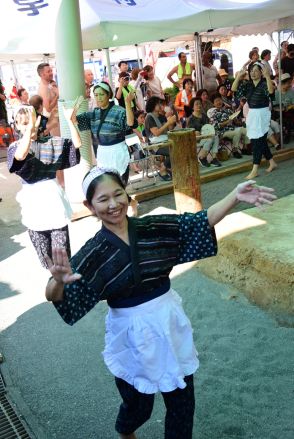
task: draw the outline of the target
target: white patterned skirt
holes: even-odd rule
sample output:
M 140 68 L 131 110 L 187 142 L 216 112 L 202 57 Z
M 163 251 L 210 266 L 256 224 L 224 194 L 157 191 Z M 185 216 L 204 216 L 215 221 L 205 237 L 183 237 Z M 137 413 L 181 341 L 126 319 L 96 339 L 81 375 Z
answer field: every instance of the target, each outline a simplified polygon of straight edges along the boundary
M 170 289 L 167 293 L 152 300 L 134 307 L 126 308 L 110 308 L 106 320 L 105 348 L 103 355 L 105 363 L 113 375 L 126 381 L 142 393 L 151 394 L 158 392 L 167 392 L 186 387 L 184 377 L 194 373 L 198 369 L 199 363 L 193 340 L 193 332 L 191 324 L 182 307 L 182 300 L 174 290 Z
M 271 118 L 271 113 L 268 107 L 264 108 L 252 109 L 250 108 L 246 119 L 246 123 L 247 137 L 250 139 L 257 139 L 264 136 L 269 130 Z
M 112 145 L 104 146 L 106 145 L 99 145 L 97 150 L 97 154 L 96 158 L 97 162 L 97 166 L 110 169 L 116 169 L 120 175 L 124 174 L 130 161 L 130 157 L 127 145 L 126 145 L 125 141 Z

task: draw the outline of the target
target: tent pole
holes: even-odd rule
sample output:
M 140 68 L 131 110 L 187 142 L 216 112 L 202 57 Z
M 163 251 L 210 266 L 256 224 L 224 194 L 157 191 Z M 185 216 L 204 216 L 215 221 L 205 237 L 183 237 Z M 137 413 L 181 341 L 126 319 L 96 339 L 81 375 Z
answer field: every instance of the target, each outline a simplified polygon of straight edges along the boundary
M 79 0 L 62 0 L 57 17 L 55 34 L 56 56 L 56 62 L 58 77 L 58 83 L 60 96 L 59 103 L 59 118 L 62 138 L 70 138 L 70 130 L 63 114 L 63 105 L 72 106 L 75 99 L 79 96 L 85 96 L 84 70 L 80 19 Z M 86 215 L 83 204 L 84 196 L 82 190 L 82 181 L 84 176 L 92 166 L 93 158 L 91 136 L 89 131 L 84 131 L 81 133 L 82 145 L 80 149 L 81 155 L 81 160 L 79 165 L 64 171 L 66 192 L 74 210 L 74 218 L 78 218 Z M 80 112 L 84 112 L 88 110 L 88 102 L 85 98 L 80 108 Z
M 141 69 L 142 67 L 140 56 L 139 51 L 138 44 L 135 44 L 137 57 L 138 64 L 138 68 Z
M 10 60 L 11 67 L 15 85 L 18 90 L 19 88 L 19 84 L 18 77 L 15 65 L 13 60 Z
M 195 31 L 194 35 L 195 53 L 195 64 L 196 84 L 196 89 L 198 90 L 203 88 L 203 75 L 202 68 L 201 47 L 201 38 L 199 33 Z
M 106 57 L 107 69 L 108 75 L 108 79 L 109 83 L 112 88 L 114 87 L 112 75 L 111 65 L 110 60 L 109 48 L 105 48 L 104 51 Z
M 279 107 L 280 127 L 280 144 L 282 149 L 284 147 L 283 142 L 283 120 L 282 105 L 281 86 L 281 52 L 280 48 L 281 46 L 280 29 L 278 32 L 278 79 L 279 99 Z

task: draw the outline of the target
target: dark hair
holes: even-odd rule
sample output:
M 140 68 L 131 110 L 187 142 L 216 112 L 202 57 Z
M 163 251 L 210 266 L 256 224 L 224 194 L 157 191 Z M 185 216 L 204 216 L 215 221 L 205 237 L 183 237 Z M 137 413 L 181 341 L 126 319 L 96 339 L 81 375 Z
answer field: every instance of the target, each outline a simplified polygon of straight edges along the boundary
M 291 82 L 292 84 L 292 77 L 288 77 L 290 78 L 287 78 L 283 80 L 281 80 L 281 84 L 283 85 L 287 83 L 287 82 Z
M 43 98 L 41 96 L 37 95 L 33 95 L 29 100 L 29 104 L 34 107 L 36 111 L 38 110 L 43 103 Z
M 120 176 L 114 172 L 108 171 L 103 174 L 100 175 L 92 180 L 88 187 L 86 195 L 86 199 L 90 205 L 91 203 L 92 205 L 92 200 L 97 186 L 103 179 L 106 175 L 110 177 L 115 182 L 123 189 L 125 190 L 125 186 Z M 90 171 L 85 175 L 84 180 L 86 177 L 90 172 Z
M 289 40 L 285 40 L 281 42 L 281 47 L 283 47 L 284 43 L 287 43 L 288 41 Z
M 143 67 L 143 70 L 147 72 L 151 72 L 149 71 L 153 70 L 153 67 L 151 65 L 147 65 Z
M 97 88 L 101 88 L 108 96 L 110 100 L 111 99 L 113 98 L 113 92 L 111 87 L 108 82 L 104 81 L 100 81 L 97 85 L 95 85 L 93 89 L 93 94 L 94 92 Z M 108 91 L 98 85 L 101 84 L 105 84 L 109 87 L 109 91 Z
M 128 65 L 128 62 L 124 60 L 121 60 L 118 64 L 119 69 L 123 63 L 124 64 Z
M 226 85 L 224 84 L 219 84 L 219 86 L 217 88 L 217 92 L 219 93 L 220 88 L 223 87 L 227 90 Z
M 142 115 L 146 115 L 145 111 L 141 110 L 137 110 L 135 113 L 135 117 L 137 120 L 139 116 L 140 117 Z
M 203 89 L 199 89 L 196 93 L 196 98 L 201 98 L 201 97 L 204 92 L 208 93 L 206 94 L 209 95 L 208 92 L 208 90 L 204 88 Z
M 17 90 L 17 94 L 19 97 L 20 99 L 21 97 L 21 96 L 24 90 L 25 91 L 27 90 L 24 88 L 19 88 L 21 89 Z
M 263 50 L 260 56 L 262 60 L 268 55 L 272 53 L 271 52 L 269 49 L 264 49 L 266 50 Z
M 178 55 L 178 59 L 180 60 L 182 55 L 184 54 L 185 56 L 185 53 L 184 52 L 180 52 Z
M 217 99 L 219 98 L 222 99 L 222 97 L 219 93 L 215 93 L 211 95 L 211 99 L 210 99 L 212 103 Z
M 157 96 L 152 96 L 147 100 L 146 105 L 146 112 L 149 113 L 153 112 L 157 104 L 163 103 L 164 102 L 163 99 L 162 99 Z
M 50 67 L 49 63 L 42 63 L 38 65 L 37 68 L 37 72 L 40 77 L 40 75 L 41 73 L 45 67 Z
M 189 107 L 193 110 L 194 108 L 194 104 L 197 100 L 198 101 L 201 103 L 202 106 L 202 101 L 200 97 L 195 97 L 191 99 L 189 103 Z
M 292 51 L 294 51 L 294 44 L 289 44 L 287 49 L 288 53 Z
M 122 72 L 120 73 L 119 74 L 119 79 L 124 78 L 130 78 L 130 74 L 127 72 Z
M 253 55 L 255 54 L 259 55 L 257 50 L 251 50 L 249 53 L 249 59 L 251 60 Z
M 184 89 L 186 84 L 190 82 L 193 86 L 194 85 L 193 80 L 190 78 L 185 78 L 183 82 L 183 89 Z

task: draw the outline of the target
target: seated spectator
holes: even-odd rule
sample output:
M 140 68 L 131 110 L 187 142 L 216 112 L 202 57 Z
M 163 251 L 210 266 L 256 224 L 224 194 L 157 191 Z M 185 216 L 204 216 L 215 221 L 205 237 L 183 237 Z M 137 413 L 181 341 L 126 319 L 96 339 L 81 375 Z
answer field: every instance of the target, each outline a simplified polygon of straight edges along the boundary
M 288 41 L 282 41 L 281 43 L 280 54 L 280 58 L 281 60 L 287 56 L 287 50 L 289 43 Z M 279 60 L 279 54 L 278 52 L 273 62 L 273 67 L 275 71 L 276 76 L 280 75 L 279 74 L 279 68 L 278 64 Z
M 21 105 L 29 105 L 29 95 L 26 89 L 22 88 L 20 88 L 17 92 L 19 99 Z
M 217 159 L 217 155 L 219 143 L 219 137 L 216 135 L 211 138 L 201 139 L 198 145 L 200 148 L 198 155 L 198 160 L 202 167 L 208 167 L 212 165 L 220 168 L 221 164 Z M 192 114 L 187 123 L 187 128 L 194 128 L 197 136 L 201 134 L 201 130 L 203 126 L 209 124 L 209 119 L 207 115 L 203 112 L 202 106 L 202 102 L 200 98 L 193 98 L 190 102 L 190 106 L 192 110 Z M 207 157 L 210 152 L 212 160 L 209 164 Z
M 131 85 L 130 84 L 130 75 L 126 72 L 121 72 L 119 75 L 119 87 L 116 88 L 115 93 L 115 98 L 117 99 L 118 103 L 121 107 L 126 108 L 125 101 L 125 100 L 129 94 L 130 93 L 134 93 L 135 96 L 135 88 Z M 131 103 L 131 107 L 134 112 L 136 111 L 136 102 L 135 98 L 134 98 Z
M 211 122 L 215 128 L 216 134 L 222 138 L 231 139 L 233 147 L 232 151 L 234 158 L 243 158 L 241 153 L 243 146 L 241 142 L 241 138 L 243 138 L 246 145 L 250 143 L 250 141 L 246 135 L 246 128 L 242 127 L 236 127 L 233 119 L 230 119 L 230 117 L 233 113 L 233 111 L 227 108 L 224 108 L 222 98 L 220 94 L 216 93 L 212 97 L 214 107 L 217 111 L 212 112 L 211 118 Z
M 222 84 L 221 83 L 218 87 L 219 90 L 220 85 L 223 85 L 226 87 L 227 91 L 227 97 L 230 98 L 232 97 L 231 86 L 232 83 L 231 82 L 228 76 L 229 76 L 226 70 L 224 69 L 219 69 L 219 76 L 220 76 L 222 80 Z
M 164 114 L 167 119 L 167 120 L 172 116 L 176 116 L 176 121 L 175 125 L 173 129 L 180 129 L 185 127 L 186 125 L 186 119 L 185 117 L 182 121 L 182 123 L 179 118 L 178 113 L 175 108 L 175 107 L 172 103 L 168 103 L 170 104 L 164 106 Z M 185 105 L 185 112 L 187 107 Z
M 280 98 L 282 103 L 283 115 L 283 129 L 284 143 L 288 143 L 290 140 L 290 133 L 294 123 L 294 92 L 292 88 L 292 79 L 289 73 L 285 73 L 281 75 L 281 90 L 277 89 L 275 92 L 275 98 L 273 103 L 274 107 L 274 111 L 277 117 L 279 116 L 279 108 Z
M 226 87 L 225 84 L 222 84 L 218 86 L 217 92 L 221 95 L 224 107 L 233 110 L 233 104 L 232 100 L 227 97 L 228 92 Z
M 167 133 L 167 131 L 173 128 L 176 122 L 176 116 L 172 116 L 168 119 L 162 114 L 164 110 L 163 105 L 163 100 L 156 96 L 153 96 L 147 100 L 146 107 L 147 115 L 145 119 L 145 131 L 147 139 L 150 141 L 152 138 L 161 136 Z M 169 147 L 161 147 L 156 149 L 156 145 L 153 151 L 156 151 L 156 154 L 161 155 L 165 157 L 165 161 L 161 163 L 159 174 L 160 178 L 166 181 L 171 180 L 171 166 L 169 156 Z
M 33 95 L 29 100 L 29 105 L 31 105 L 35 109 L 37 117 L 40 116 L 40 124 L 39 126 L 37 135 L 40 142 L 43 140 L 45 141 L 50 134 L 50 127 L 54 125 L 54 121 L 52 121 L 48 122 L 48 118 L 43 115 L 43 99 L 41 96 L 37 95 Z
M 144 97 L 141 86 L 143 85 L 144 77 L 138 73 L 140 73 L 140 69 L 138 68 L 134 68 L 131 72 L 131 76 L 130 85 L 134 88 L 136 97 L 136 106 L 139 111 L 145 111 L 145 104 Z
M 191 98 L 195 96 L 195 92 L 193 90 L 193 81 L 188 78 L 183 80 L 183 90 L 178 93 L 175 100 L 175 104 L 174 105 L 180 119 L 181 120 L 183 120 L 185 116 L 185 112 L 184 107 L 189 105 Z
M 160 79 L 156 76 L 155 75 L 153 67 L 151 65 L 147 65 L 143 67 L 143 72 L 147 72 L 143 76 L 146 81 L 147 93 L 147 97 L 149 98 L 153 96 L 159 97 L 160 99 L 164 99 L 164 95 Z
M 196 98 L 200 98 L 202 102 L 202 108 L 204 113 L 207 114 L 207 112 L 211 107 L 212 109 L 213 105 L 211 101 L 210 102 L 209 97 L 207 89 L 199 89 L 196 94 Z

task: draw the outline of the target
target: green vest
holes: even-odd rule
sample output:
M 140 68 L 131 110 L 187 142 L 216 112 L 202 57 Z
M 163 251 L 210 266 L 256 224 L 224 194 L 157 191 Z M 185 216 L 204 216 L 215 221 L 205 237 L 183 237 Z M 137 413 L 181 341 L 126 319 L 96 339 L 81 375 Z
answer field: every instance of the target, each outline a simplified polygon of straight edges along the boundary
M 135 93 L 135 88 L 131 85 L 130 84 L 127 86 L 128 92 L 124 86 L 122 89 L 122 90 L 124 101 L 126 98 L 130 91 L 131 92 Z M 133 100 L 132 99 L 131 105 L 132 109 L 134 106 L 135 105 Z
M 184 71 L 183 73 L 183 68 L 181 64 L 179 64 L 178 67 L 177 74 L 179 79 L 181 79 L 183 77 Z M 187 61 L 185 69 L 185 75 L 191 75 L 192 71 L 191 70 L 191 66 Z

